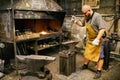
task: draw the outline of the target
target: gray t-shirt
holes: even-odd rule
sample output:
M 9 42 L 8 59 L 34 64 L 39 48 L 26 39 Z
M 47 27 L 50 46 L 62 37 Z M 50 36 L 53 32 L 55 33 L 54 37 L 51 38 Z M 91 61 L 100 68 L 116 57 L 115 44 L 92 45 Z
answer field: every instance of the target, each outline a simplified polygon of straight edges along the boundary
M 95 11 L 92 17 L 87 23 L 90 23 L 93 27 L 96 32 L 97 32 L 101 29 L 106 29 L 107 25 L 106 23 L 100 14 L 96 12 Z

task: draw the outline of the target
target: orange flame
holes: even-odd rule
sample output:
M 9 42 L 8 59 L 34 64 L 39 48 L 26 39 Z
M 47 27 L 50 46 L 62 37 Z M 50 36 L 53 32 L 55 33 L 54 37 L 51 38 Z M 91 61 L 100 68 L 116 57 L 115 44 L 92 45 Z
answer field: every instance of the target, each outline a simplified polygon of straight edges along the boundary
M 46 33 L 48 32 L 43 31 L 39 33 L 42 34 L 44 35 L 49 33 Z

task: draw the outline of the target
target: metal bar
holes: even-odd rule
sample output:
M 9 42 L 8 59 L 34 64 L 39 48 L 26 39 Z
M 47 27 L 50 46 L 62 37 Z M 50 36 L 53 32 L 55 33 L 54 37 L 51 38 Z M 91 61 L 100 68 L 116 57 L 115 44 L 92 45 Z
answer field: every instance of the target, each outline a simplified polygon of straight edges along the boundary
M 18 61 L 16 57 L 17 53 L 16 46 L 16 42 L 15 35 L 16 37 L 15 32 L 15 28 L 14 15 L 14 8 L 13 4 L 14 6 L 14 2 L 15 1 L 11 0 L 11 4 L 12 14 L 12 25 L 11 25 L 13 29 L 13 35 L 14 47 L 15 60 L 16 70 L 17 75 L 18 73 Z
M 38 41 L 36 39 L 34 45 L 35 49 L 35 53 L 37 56 L 38 52 L 38 47 L 37 43 Z

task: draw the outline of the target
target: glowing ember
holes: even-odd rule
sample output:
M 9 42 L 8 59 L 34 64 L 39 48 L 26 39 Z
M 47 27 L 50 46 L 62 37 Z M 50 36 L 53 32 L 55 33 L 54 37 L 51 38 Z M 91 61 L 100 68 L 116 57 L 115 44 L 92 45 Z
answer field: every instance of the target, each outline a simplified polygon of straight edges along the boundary
M 42 34 L 44 35 L 48 33 L 44 31 L 43 31 L 39 33 Z

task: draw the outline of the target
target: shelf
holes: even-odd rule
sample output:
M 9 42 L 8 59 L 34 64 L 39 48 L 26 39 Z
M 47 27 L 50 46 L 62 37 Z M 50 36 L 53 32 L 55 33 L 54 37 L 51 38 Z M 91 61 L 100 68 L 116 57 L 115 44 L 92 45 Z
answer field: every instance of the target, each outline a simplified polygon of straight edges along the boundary
M 55 44 L 49 45 L 51 44 L 46 44 L 42 45 L 41 43 L 41 45 L 37 45 L 37 51 L 38 51 L 50 48 L 61 45 L 70 45 L 71 46 L 72 44 L 72 47 L 78 43 L 80 41 L 76 40 L 72 40 L 68 41 L 62 42 L 62 44 L 58 43 L 59 44 Z M 35 47 L 33 46 L 31 46 L 30 49 L 35 51 Z
M 19 42 L 27 41 L 36 40 L 38 41 L 51 38 L 51 39 L 55 39 L 55 38 L 60 36 L 62 34 L 58 32 L 54 32 L 52 33 L 46 34 L 44 35 L 37 33 L 34 35 L 35 34 L 29 35 L 26 36 L 26 35 L 17 36 L 17 37 L 16 41 Z
M 18 36 L 16 36 L 16 41 L 18 42 L 29 41 L 38 39 L 40 36 L 38 33 L 32 33 L 30 34 L 26 34 Z
M 15 41 L 17 42 L 24 42 L 33 41 L 39 39 L 39 37 L 34 37 L 36 38 L 30 38 L 18 40 Z

